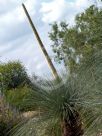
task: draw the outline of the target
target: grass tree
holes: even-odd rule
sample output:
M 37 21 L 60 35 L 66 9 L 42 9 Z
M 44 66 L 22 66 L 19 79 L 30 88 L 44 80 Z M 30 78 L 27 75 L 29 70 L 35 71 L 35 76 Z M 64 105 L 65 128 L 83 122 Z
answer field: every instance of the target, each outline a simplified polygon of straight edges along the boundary
M 69 77 L 65 83 L 62 78 L 62 84 L 60 83 L 58 88 L 55 83 L 46 81 L 46 88 L 39 84 L 40 85 L 35 85 L 35 89 L 30 92 L 28 99 L 24 100 L 24 105 L 28 107 L 33 111 L 37 111 L 37 114 L 28 119 L 21 122 L 13 129 L 11 135 L 16 136 L 83 136 L 95 136 L 100 133 L 101 133 L 102 127 L 102 73 L 102 52 L 98 53 L 99 54 L 96 54 L 87 60 L 85 62 L 79 69 L 78 73 L 73 77 Z

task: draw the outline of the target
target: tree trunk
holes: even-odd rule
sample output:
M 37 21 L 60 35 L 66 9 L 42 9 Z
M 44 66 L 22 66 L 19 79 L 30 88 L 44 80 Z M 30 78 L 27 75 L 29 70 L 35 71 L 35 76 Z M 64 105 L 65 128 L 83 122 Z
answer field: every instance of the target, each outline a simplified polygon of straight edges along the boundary
M 70 117 L 70 121 L 66 119 L 63 119 L 61 124 L 62 132 L 62 136 L 82 136 L 83 135 L 83 131 L 82 124 L 80 117 L 78 113 L 76 113 L 76 114 L 73 118 L 73 116 Z

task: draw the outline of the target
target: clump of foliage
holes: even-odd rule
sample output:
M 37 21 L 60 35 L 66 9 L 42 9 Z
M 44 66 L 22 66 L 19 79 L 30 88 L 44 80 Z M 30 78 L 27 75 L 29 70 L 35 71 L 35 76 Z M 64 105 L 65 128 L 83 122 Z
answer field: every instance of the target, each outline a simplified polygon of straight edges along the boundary
M 20 86 L 23 86 L 27 84 L 30 84 L 30 81 L 26 71 L 23 65 L 19 62 L 10 62 L 6 63 L 0 64 L 0 89 L 5 91 L 7 90 L 14 89 Z
M 30 92 L 30 86 L 29 88 L 26 84 L 24 87 L 20 87 L 13 89 L 12 89 L 8 91 L 6 91 L 5 96 L 6 101 L 13 107 L 18 109 L 20 111 L 25 111 L 29 109 L 25 109 L 28 108 L 26 107 L 27 108 L 23 107 L 23 102 L 24 100 Z
M 71 73 L 75 72 L 79 65 L 85 61 L 85 59 L 86 59 L 92 55 L 94 55 L 98 50 L 102 50 L 102 8 L 99 8 L 93 5 L 94 6 L 91 6 L 82 13 L 77 15 L 75 19 L 75 25 L 70 27 L 68 25 L 66 22 L 61 22 L 60 24 L 54 23 L 52 26 L 52 30 L 49 34 L 49 36 L 52 41 L 52 48 L 55 54 L 55 60 L 60 63 L 61 62 L 63 61 L 66 66 L 68 66 L 69 69 Z

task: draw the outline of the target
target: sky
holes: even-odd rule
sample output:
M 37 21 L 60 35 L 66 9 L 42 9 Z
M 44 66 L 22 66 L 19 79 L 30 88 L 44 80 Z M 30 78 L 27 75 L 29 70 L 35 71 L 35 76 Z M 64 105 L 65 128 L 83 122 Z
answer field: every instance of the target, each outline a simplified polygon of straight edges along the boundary
M 49 69 L 45 60 L 45 58 L 38 44 L 30 26 L 27 19 L 22 7 L 22 3 L 24 3 L 36 27 L 47 50 L 49 54 L 52 59 L 54 58 L 54 55 L 51 50 L 51 42 L 49 38 L 48 37 L 48 32 L 50 32 L 51 28 L 50 24 L 56 21 L 60 22 L 61 21 L 66 20 L 70 25 L 74 24 L 74 18 L 76 14 L 80 13 L 86 9 L 88 7 L 93 4 L 92 0 L 0 0 L 0 62 L 6 62 L 10 61 L 19 60 L 25 67 L 28 72 L 29 75 L 35 74 L 40 76 L 48 74 L 49 75 L 51 74 Z M 64 68 L 62 66 L 55 63 L 54 64 L 55 66 L 58 71 L 59 71 Z

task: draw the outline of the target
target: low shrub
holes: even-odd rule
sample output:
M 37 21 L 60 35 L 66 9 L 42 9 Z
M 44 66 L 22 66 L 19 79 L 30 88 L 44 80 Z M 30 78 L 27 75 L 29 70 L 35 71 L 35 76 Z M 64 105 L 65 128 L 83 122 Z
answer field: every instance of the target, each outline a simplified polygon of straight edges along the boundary
M 8 132 L 12 129 L 14 125 L 16 125 L 20 117 L 19 111 L 18 113 L 17 110 L 12 109 L 9 105 L 9 104 L 6 103 L 3 97 L 0 96 L 0 136 L 10 136 Z

